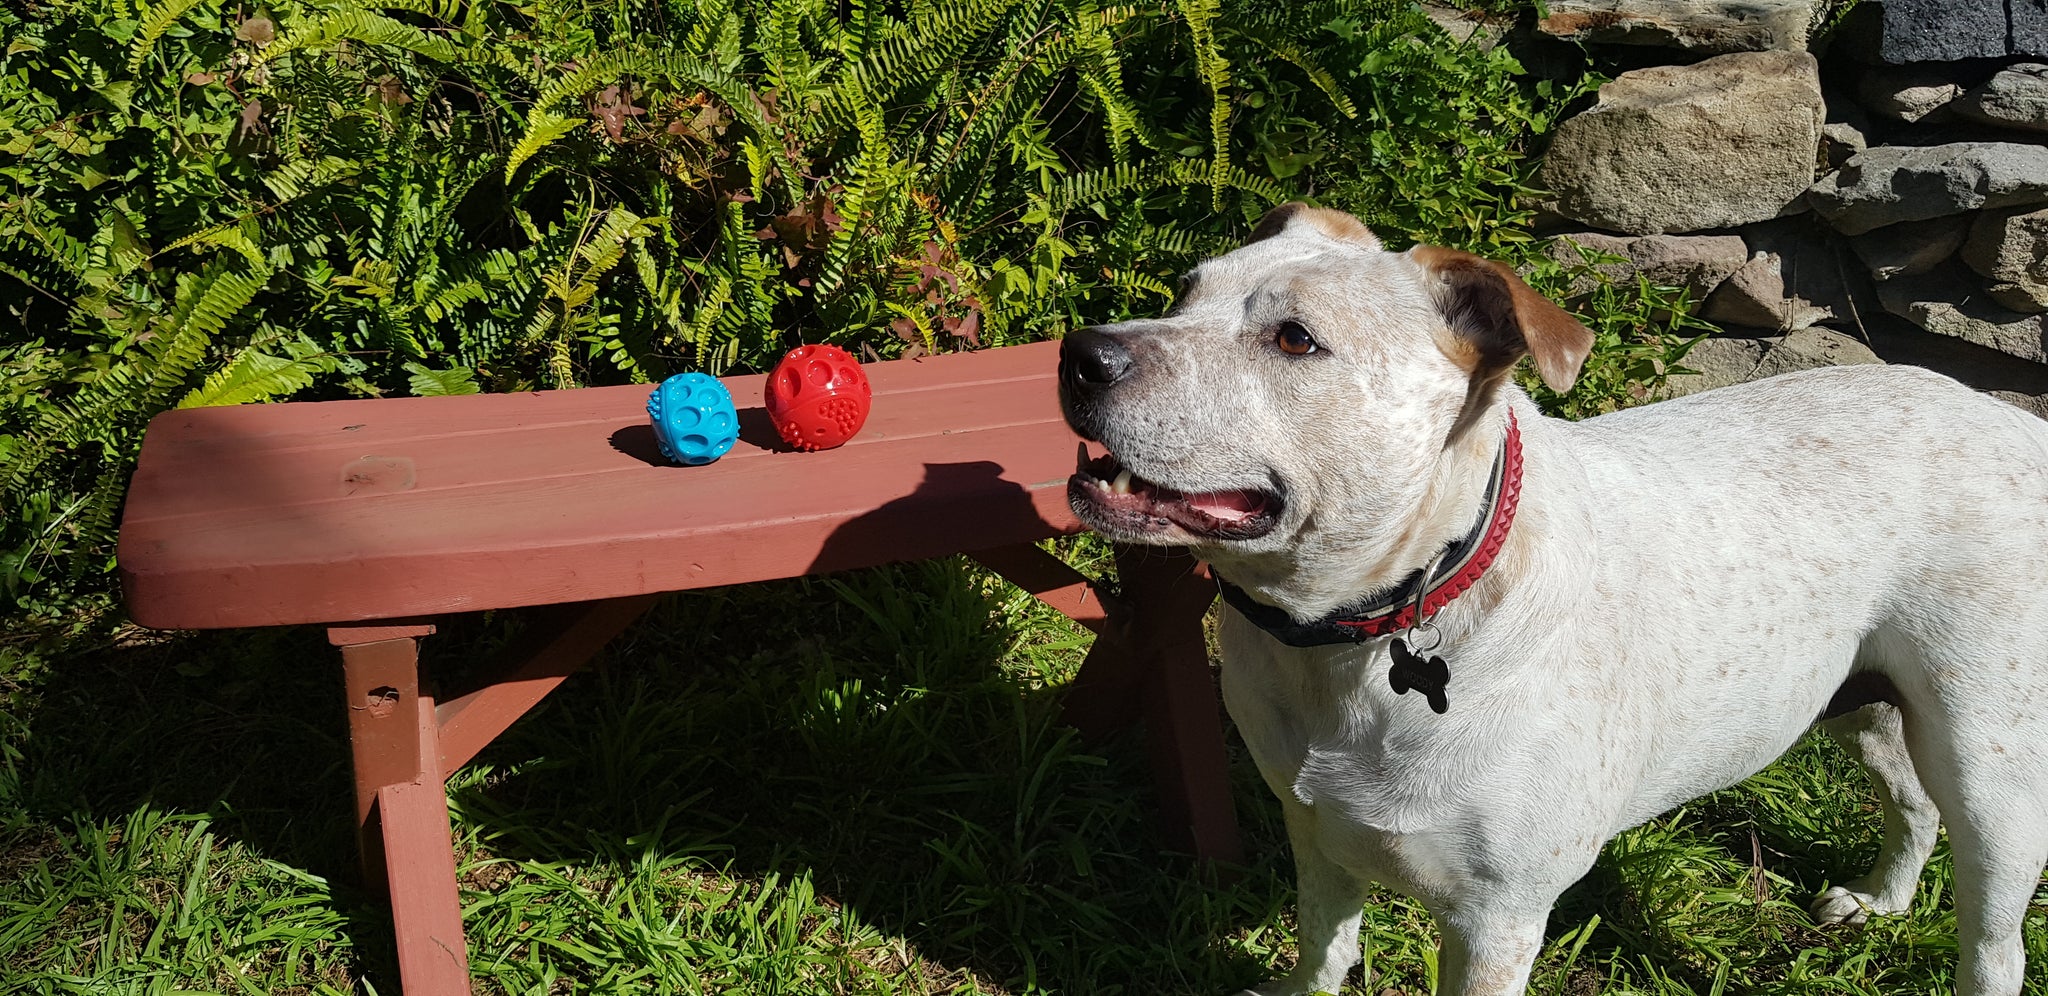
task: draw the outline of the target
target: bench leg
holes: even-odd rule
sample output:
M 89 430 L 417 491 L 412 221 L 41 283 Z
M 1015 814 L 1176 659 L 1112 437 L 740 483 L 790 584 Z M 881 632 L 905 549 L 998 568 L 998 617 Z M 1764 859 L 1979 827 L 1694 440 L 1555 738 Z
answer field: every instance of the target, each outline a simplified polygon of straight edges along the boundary
M 415 995 L 469 993 L 467 961 L 438 746 L 439 737 L 433 698 L 421 690 L 418 663 L 418 637 L 432 630 L 427 626 L 407 635 L 351 643 L 360 636 L 389 637 L 403 628 L 335 627 L 329 638 L 342 649 L 364 885 L 373 892 L 388 889 L 392 903 L 403 992 Z
M 488 669 L 480 687 L 441 706 L 420 682 L 418 640 L 434 631 L 430 624 L 374 623 L 331 627 L 329 641 L 342 649 L 364 887 L 373 892 L 387 892 L 392 906 L 402 989 L 413 996 L 469 993 L 466 953 L 444 781 L 446 773 L 461 766 L 580 667 L 660 597 L 649 595 L 559 606 L 541 613 L 520 640 Z
M 403 993 L 411 994 L 453 994 L 470 992 L 466 950 L 445 790 L 439 779 L 386 785 L 377 791 L 377 807 L 382 817 L 384 850 L 387 857 L 387 876 Z
M 1169 840 L 1203 860 L 1240 863 L 1243 855 L 1230 789 L 1220 703 L 1210 668 L 1203 619 L 1215 596 L 1214 584 L 1191 556 L 1179 550 L 1119 547 L 1115 556 L 1129 618 L 1107 630 L 1088 657 L 1067 703 L 1067 714 L 1084 733 L 1109 731 L 1143 716 L 1151 765 L 1159 788 Z

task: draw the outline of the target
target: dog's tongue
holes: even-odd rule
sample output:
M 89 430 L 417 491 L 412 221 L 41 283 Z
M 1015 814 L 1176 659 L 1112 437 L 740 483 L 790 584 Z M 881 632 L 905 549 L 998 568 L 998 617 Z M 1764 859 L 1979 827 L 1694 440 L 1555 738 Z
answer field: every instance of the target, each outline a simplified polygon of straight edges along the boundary
M 1193 509 L 1218 520 L 1228 522 L 1237 522 L 1249 518 L 1261 510 L 1263 503 L 1255 493 L 1239 490 L 1185 495 L 1183 499 L 1186 505 Z

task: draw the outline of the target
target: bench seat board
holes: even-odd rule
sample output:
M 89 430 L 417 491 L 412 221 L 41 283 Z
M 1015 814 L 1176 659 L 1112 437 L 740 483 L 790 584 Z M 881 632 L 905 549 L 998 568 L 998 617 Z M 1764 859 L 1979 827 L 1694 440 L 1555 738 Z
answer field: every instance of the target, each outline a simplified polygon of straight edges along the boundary
M 376 620 L 601 599 L 782 578 L 1025 542 L 1080 530 L 1064 498 L 1077 441 L 1061 420 L 1055 385 L 1057 342 L 866 365 L 876 398 L 862 434 L 837 451 L 798 454 L 779 444 L 761 406 L 762 376 L 727 378 L 741 417 L 740 442 L 724 459 L 705 467 L 672 466 L 659 457 L 645 410 L 648 386 L 433 398 L 386 399 L 174 410 L 149 426 L 120 535 L 119 560 L 130 613 L 142 625 L 164 628 L 214 628 Z

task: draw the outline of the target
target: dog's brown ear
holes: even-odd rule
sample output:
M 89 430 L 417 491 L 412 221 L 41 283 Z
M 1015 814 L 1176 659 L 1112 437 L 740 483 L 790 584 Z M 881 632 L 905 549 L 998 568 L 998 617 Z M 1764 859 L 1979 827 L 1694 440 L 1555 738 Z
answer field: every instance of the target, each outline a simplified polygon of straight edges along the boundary
M 1530 355 L 1544 383 L 1559 394 L 1572 387 L 1595 339 L 1579 321 L 1528 286 L 1510 267 L 1466 252 L 1420 245 L 1409 253 L 1428 275 L 1429 289 L 1454 339 L 1442 344 L 1447 354 L 1473 374 L 1475 399 L 1500 381 L 1524 353 Z
M 1379 239 L 1355 216 L 1335 209 L 1315 207 L 1304 202 L 1283 203 L 1268 211 L 1257 224 L 1246 244 L 1277 236 L 1294 225 L 1311 226 L 1325 236 L 1333 239 L 1360 243 L 1369 248 L 1377 249 L 1381 247 Z

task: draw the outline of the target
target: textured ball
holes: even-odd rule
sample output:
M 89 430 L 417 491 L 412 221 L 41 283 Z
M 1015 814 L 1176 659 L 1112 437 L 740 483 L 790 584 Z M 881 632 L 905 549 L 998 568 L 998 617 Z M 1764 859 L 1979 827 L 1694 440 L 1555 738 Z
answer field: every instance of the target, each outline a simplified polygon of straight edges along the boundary
M 844 444 L 862 428 L 870 410 L 872 390 L 857 361 L 842 349 L 828 345 L 803 346 L 789 352 L 771 372 L 763 403 L 782 440 L 799 450 L 824 450 Z
M 738 419 L 729 390 L 716 379 L 704 373 L 692 372 L 668 377 L 650 395 L 647 407 L 661 452 L 672 461 L 691 466 L 711 463 L 727 453 L 736 443 Z

